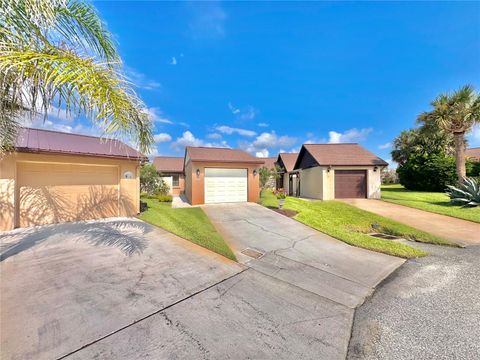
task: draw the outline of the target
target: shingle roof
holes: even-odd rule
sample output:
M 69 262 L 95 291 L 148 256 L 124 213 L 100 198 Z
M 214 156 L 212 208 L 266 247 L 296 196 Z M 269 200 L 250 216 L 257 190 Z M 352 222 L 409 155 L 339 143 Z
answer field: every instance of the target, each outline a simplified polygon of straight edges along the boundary
M 259 159 L 263 160 L 264 161 L 264 165 L 262 165 L 268 169 L 273 169 L 275 166 L 275 162 L 277 161 L 277 157 L 260 157 Z
M 279 156 L 283 163 L 287 172 L 289 172 L 293 170 L 298 156 L 298 153 L 280 153 Z
M 374 165 L 381 166 L 387 166 L 388 163 L 358 144 L 352 143 L 344 143 L 340 144 L 304 144 L 303 147 L 305 149 L 312 155 L 319 165 L 328 166 L 326 165 L 347 166 L 370 166 Z
M 20 128 L 16 140 L 16 151 L 21 152 L 32 152 L 95 156 L 99 157 L 122 158 L 140 160 L 147 160 L 146 156 L 120 141 L 112 139 L 106 139 L 92 136 L 59 132 L 50 130 L 27 128 Z
M 153 163 L 157 171 L 162 172 L 172 172 L 177 173 L 175 172 L 183 173 L 184 159 L 184 157 L 172 157 L 160 156 L 154 158 Z
M 472 158 L 480 161 L 480 147 L 476 147 L 478 148 L 472 148 L 466 149 L 466 157 Z
M 203 147 L 186 147 L 186 151 L 189 156 L 191 161 L 206 162 L 233 163 L 242 163 L 263 164 L 264 162 L 262 159 L 255 157 L 244 151 L 236 149 L 223 148 Z

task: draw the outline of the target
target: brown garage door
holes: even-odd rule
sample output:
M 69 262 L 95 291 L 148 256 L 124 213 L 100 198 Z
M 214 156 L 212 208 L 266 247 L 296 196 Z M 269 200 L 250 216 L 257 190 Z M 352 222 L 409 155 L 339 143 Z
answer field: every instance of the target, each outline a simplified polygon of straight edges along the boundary
M 366 198 L 366 170 L 335 170 L 335 198 Z
M 18 226 L 23 227 L 45 224 L 118 216 L 119 205 L 118 180 L 118 166 L 104 166 L 54 163 L 18 163 L 17 165 L 18 207 Z

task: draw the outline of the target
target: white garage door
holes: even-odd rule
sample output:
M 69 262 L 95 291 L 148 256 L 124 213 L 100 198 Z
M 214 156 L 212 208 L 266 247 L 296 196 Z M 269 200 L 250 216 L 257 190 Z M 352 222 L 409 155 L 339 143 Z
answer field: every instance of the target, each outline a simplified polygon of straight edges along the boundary
M 247 169 L 234 169 L 212 168 L 205 168 L 205 203 L 216 203 L 239 202 L 247 202 Z

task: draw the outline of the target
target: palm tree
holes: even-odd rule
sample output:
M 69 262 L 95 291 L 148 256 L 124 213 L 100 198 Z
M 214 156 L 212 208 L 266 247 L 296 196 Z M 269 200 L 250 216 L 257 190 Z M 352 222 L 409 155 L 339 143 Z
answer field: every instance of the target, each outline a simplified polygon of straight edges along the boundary
M 453 134 L 455 144 L 456 170 L 459 182 L 462 182 L 466 175 L 465 158 L 465 134 L 471 131 L 474 125 L 480 123 L 480 96 L 477 94 L 472 86 L 468 85 L 450 94 L 446 93 L 439 96 L 431 103 L 433 110 L 429 112 L 424 112 L 418 116 L 417 121 L 426 124 L 435 124 L 449 133 Z
M 93 6 L 80 0 L 0 0 L 0 153 L 8 149 L 13 145 L 20 118 L 28 114 L 32 117 L 42 115 L 46 118 L 49 108 L 53 105 L 64 108 L 67 112 L 85 115 L 101 128 L 105 133 L 133 140 L 141 151 L 148 152 L 153 142 L 151 123 L 141 100 L 137 97 L 130 84 L 122 73 L 121 62 L 112 37 Z

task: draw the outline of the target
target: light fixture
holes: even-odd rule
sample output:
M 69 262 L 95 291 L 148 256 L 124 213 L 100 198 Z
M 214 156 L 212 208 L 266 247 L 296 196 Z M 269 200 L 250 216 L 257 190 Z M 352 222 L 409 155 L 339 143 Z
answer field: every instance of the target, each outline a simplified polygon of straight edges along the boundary
M 374 166 L 373 170 L 375 173 L 378 169 L 378 167 L 376 166 Z
M 201 176 L 200 175 L 200 169 L 197 169 L 196 172 L 197 177 Z
M 329 166 L 327 168 L 327 172 L 330 172 L 332 168 L 333 167 Z
M 257 171 L 255 168 L 253 171 L 253 176 L 256 176 L 257 175 Z

